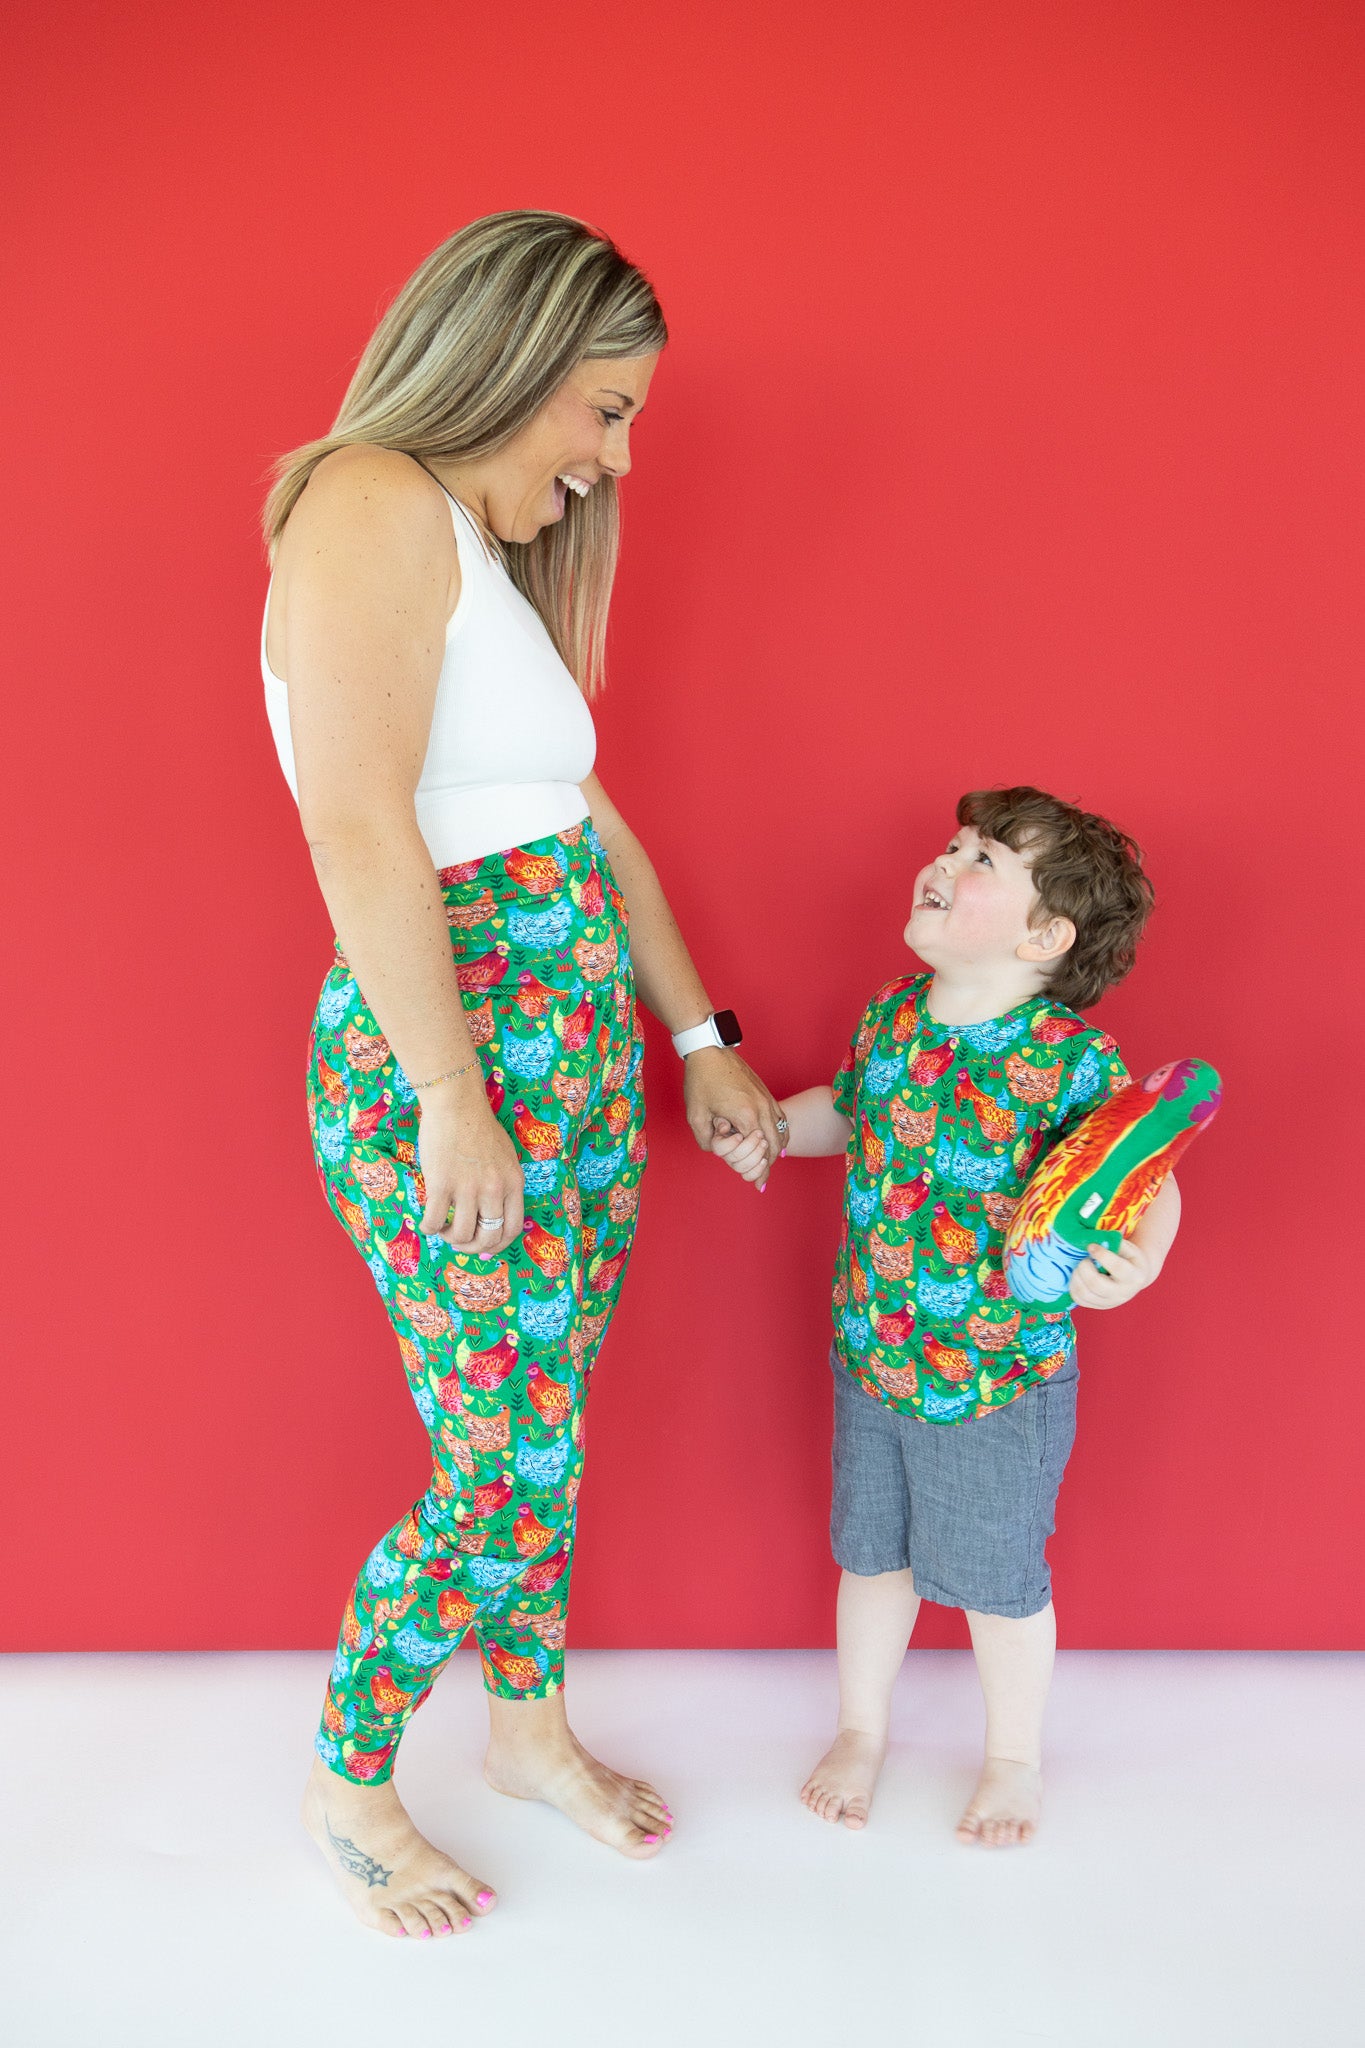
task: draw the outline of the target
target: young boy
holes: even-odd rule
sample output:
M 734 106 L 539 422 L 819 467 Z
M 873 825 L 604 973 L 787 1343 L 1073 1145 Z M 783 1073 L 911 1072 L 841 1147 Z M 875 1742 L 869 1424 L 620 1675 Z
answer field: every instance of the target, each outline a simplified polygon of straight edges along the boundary
M 1128 1077 L 1113 1040 L 1078 1016 L 1129 970 L 1153 897 L 1135 845 L 1111 824 L 1028 786 L 964 795 L 947 850 L 918 874 L 905 940 L 931 971 L 892 980 L 871 999 L 836 1079 L 783 1101 L 790 1154 L 847 1154 L 842 1231 L 834 1281 L 835 1430 L 832 1547 L 842 1571 L 837 1614 L 840 1705 L 837 1735 L 801 1793 L 813 1813 L 855 1829 L 865 1825 L 887 1742 L 891 1695 L 922 1597 L 965 1609 L 986 1705 L 985 1765 L 957 1831 L 960 1841 L 1000 1847 L 1029 1841 L 1039 1821 L 1042 1718 L 1056 1647 L 1045 1544 L 1074 1433 L 1077 1373 L 1070 1311 L 1043 1313 L 1011 1299 L 1000 1268 L 1004 1228 L 1041 1154 Z M 1071 1283 L 1072 1302 L 1098 1310 L 1118 1306 L 1156 1279 L 1179 1222 L 1179 1195 L 1169 1179 L 1131 1237 L 1113 1254 L 1094 1246 Z M 713 1148 L 747 1179 L 767 1179 L 763 1139 L 725 1136 Z

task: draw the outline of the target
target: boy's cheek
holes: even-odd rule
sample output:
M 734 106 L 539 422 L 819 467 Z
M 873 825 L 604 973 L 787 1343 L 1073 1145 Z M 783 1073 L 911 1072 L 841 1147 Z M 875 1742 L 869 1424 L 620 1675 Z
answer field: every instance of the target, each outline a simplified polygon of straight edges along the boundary
M 1006 944 L 1016 924 L 1007 907 L 988 894 L 973 887 L 969 878 L 960 879 L 950 915 L 950 930 L 956 946 L 973 951 L 983 948 L 997 948 Z

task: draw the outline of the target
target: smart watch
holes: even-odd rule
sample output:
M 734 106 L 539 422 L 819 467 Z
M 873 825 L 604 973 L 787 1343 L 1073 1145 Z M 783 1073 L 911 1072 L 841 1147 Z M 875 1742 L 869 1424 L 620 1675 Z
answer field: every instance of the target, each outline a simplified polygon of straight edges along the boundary
M 712 1013 L 703 1023 L 673 1034 L 672 1041 L 680 1057 L 685 1059 L 688 1054 L 707 1046 L 727 1048 L 738 1046 L 742 1041 L 742 1034 L 736 1014 L 729 1009 Z

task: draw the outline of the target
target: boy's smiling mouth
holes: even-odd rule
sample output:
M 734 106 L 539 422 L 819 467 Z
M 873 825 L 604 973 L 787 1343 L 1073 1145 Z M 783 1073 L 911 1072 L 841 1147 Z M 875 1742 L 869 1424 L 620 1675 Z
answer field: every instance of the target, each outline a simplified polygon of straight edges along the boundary
M 950 899 L 945 899 L 932 885 L 926 885 L 918 907 L 939 910 L 948 910 L 951 906 Z

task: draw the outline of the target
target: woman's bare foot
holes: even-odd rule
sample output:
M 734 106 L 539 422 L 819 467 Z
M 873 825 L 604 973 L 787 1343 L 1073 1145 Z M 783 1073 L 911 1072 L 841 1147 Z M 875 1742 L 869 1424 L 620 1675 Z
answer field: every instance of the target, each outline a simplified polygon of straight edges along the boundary
M 314 1761 L 303 1801 L 302 1822 L 332 1867 L 342 1894 L 362 1924 L 392 1936 L 428 1938 L 463 1932 L 497 1903 L 493 1891 L 424 1839 L 409 1819 L 391 1782 L 360 1786 L 329 1770 L 319 1758 Z
M 802 1800 L 817 1817 L 857 1830 L 866 1826 L 873 1794 L 885 1755 L 886 1743 L 856 1730 L 842 1730 L 812 1772 L 801 1792 Z
M 1029 1842 L 1036 1832 L 1041 1812 L 1041 1773 L 1038 1767 L 1011 1760 L 986 1756 L 976 1789 L 956 1829 L 958 1841 L 991 1847 L 1020 1846 Z
M 545 1700 L 509 1702 L 490 1696 L 490 1740 L 483 1773 L 491 1788 L 514 1798 L 543 1801 L 557 1808 L 593 1838 L 636 1860 L 656 1855 L 673 1830 L 673 1817 L 660 1795 L 647 1782 L 626 1778 L 597 1761 L 583 1748 L 566 1723 L 562 1692 Z

